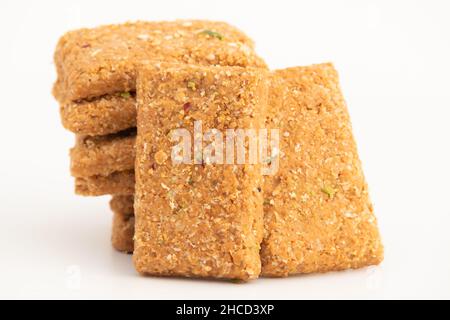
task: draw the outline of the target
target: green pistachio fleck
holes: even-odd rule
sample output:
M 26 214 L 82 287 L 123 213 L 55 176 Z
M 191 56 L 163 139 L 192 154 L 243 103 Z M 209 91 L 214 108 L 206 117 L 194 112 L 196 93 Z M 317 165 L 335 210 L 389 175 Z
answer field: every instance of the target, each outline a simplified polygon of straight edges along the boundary
M 131 97 L 131 93 L 129 92 L 124 92 L 120 93 L 120 95 L 121 97 L 126 99 Z
M 187 183 L 192 186 L 194 183 L 195 182 L 191 179 L 193 178 L 189 178 L 188 182 Z
M 187 86 L 188 88 L 194 91 L 196 90 L 196 86 L 195 82 L 191 81 L 188 81 Z
M 265 206 L 269 205 L 270 203 L 271 202 L 267 199 L 264 199 L 263 204 Z
M 326 194 L 330 197 L 333 197 L 336 192 L 332 187 L 328 186 L 324 186 L 321 190 L 322 192 Z
M 217 32 L 209 30 L 205 30 L 201 32 L 201 34 L 208 35 L 208 36 L 216 38 L 220 40 L 223 40 L 223 35 Z

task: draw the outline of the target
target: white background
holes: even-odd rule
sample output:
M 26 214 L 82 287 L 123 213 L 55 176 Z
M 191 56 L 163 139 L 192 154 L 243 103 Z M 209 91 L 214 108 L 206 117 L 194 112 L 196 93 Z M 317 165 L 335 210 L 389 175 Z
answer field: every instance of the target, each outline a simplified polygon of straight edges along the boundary
M 450 85 L 450 8 L 448 1 L 247 1 L 242 0 L 190 1 L 4 1 L 0 1 L 0 85 L 1 117 L 0 198 L 0 298 L 70 298 L 229 299 L 390 298 L 450 298 Z M 59 36 L 70 29 L 138 19 L 164 20 L 178 18 L 202 18 L 226 21 L 242 29 L 256 41 L 258 51 L 273 69 L 331 61 L 338 69 L 352 118 L 355 134 L 374 202 L 386 250 L 385 261 L 380 267 L 321 275 L 300 276 L 284 279 L 264 279 L 245 284 L 192 280 L 141 277 L 135 273 L 129 256 L 115 252 L 110 245 L 111 214 L 107 204 L 109 198 L 84 198 L 75 196 L 69 170 L 68 150 L 74 143 L 73 135 L 62 128 L 59 120 L 58 107 L 50 93 L 55 76 L 52 55 Z

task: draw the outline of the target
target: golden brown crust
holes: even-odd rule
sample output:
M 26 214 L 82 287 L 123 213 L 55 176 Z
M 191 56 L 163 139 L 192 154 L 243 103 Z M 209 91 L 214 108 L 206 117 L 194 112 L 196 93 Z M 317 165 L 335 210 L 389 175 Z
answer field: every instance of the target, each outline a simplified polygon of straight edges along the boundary
M 55 63 L 58 75 L 58 79 L 54 88 L 54 94 L 59 102 L 74 101 L 116 93 L 134 91 L 136 80 L 136 68 L 141 62 L 156 61 L 171 61 L 197 64 L 266 67 L 264 61 L 253 53 L 253 42 L 239 30 L 223 22 L 219 22 L 192 20 L 179 20 L 164 22 L 143 22 L 127 23 L 119 25 L 109 25 L 91 29 L 81 29 L 69 32 L 60 39 L 55 52 Z
M 134 216 L 134 195 L 128 196 L 113 196 L 110 201 L 110 207 L 114 214 L 113 221 L 111 241 L 112 239 L 112 246 L 118 251 L 126 253 L 132 253 L 134 249 L 134 225 L 135 221 Z
M 112 246 L 118 251 L 126 253 L 132 253 L 133 249 L 134 223 L 135 219 L 133 215 L 125 214 L 119 211 L 114 211 L 113 217 L 113 221 L 111 240 Z M 132 196 L 128 198 L 115 199 L 115 203 L 120 201 L 124 202 L 121 206 L 125 206 L 129 205 L 129 201 L 133 198 Z
M 267 127 L 280 128 L 280 149 L 283 151 L 278 174 L 273 177 L 266 177 L 264 189 L 265 205 L 265 236 L 262 246 L 261 257 L 263 266 L 262 274 L 268 276 L 286 276 L 290 274 L 330 271 L 361 267 L 382 262 L 383 251 L 376 222 L 353 136 L 347 108 L 339 87 L 337 74 L 331 63 L 306 67 L 293 68 L 276 71 L 271 96 L 274 100 L 269 103 L 277 108 L 269 107 Z
M 88 177 L 96 175 L 106 176 L 114 172 L 129 170 L 134 170 L 135 154 L 135 149 L 136 129 L 130 129 L 119 133 L 105 136 L 86 137 L 82 136 L 77 136 L 75 147 L 71 149 L 70 153 L 71 161 L 71 174 L 75 177 Z
M 136 269 L 142 274 L 224 278 L 248 280 L 258 277 L 260 270 L 259 248 L 262 237 L 262 209 L 261 174 L 258 165 L 217 165 L 213 164 L 195 165 L 173 165 L 170 159 L 171 141 L 167 133 L 173 129 L 184 128 L 192 133 L 193 119 L 202 120 L 203 130 L 231 128 L 260 128 L 267 97 L 265 72 L 240 68 L 226 68 L 179 65 L 175 67 L 147 68 L 140 71 L 138 83 L 138 128 L 136 170 L 136 200 L 135 204 L 136 226 L 134 260 Z M 162 161 L 166 157 L 159 157 L 163 152 L 169 154 L 169 159 Z M 188 110 L 182 108 L 187 102 L 193 107 Z M 189 86 L 190 81 L 196 86 Z
M 134 216 L 134 195 L 113 195 L 110 201 L 110 207 L 113 212 L 122 214 L 123 215 Z
M 75 193 L 79 195 L 86 196 L 99 196 L 111 194 L 118 195 L 134 195 L 134 170 L 128 170 L 130 171 L 115 172 L 110 175 L 106 176 L 93 176 L 85 178 L 75 178 Z
M 81 135 L 96 136 L 112 134 L 129 128 L 136 127 L 136 97 L 132 94 L 118 94 L 114 95 L 107 95 L 94 99 L 77 102 L 62 102 L 60 106 L 60 115 L 63 126 L 68 130 Z

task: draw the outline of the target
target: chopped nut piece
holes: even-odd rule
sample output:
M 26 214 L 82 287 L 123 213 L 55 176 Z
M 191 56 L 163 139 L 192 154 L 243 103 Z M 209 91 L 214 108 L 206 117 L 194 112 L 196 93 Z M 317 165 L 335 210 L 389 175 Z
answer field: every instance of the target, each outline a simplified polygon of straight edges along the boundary
M 334 196 L 336 191 L 331 187 L 329 186 L 325 186 L 320 190 L 324 193 L 327 194 L 330 198 Z
M 209 30 L 205 30 L 200 33 L 203 34 L 204 34 L 209 36 L 213 38 L 218 38 L 216 39 L 222 40 L 224 39 L 223 35 L 217 32 Z
M 188 102 L 183 105 L 183 109 L 185 113 L 188 113 L 189 111 L 192 107 L 191 103 Z
M 208 55 L 207 54 L 206 59 L 210 61 L 214 61 L 216 58 L 216 56 L 212 53 Z
M 164 163 L 168 158 L 168 156 L 164 151 L 160 150 L 155 155 L 155 159 L 156 163 L 160 165 L 164 164 Z
M 127 99 L 131 97 L 131 93 L 129 92 L 124 92 L 120 93 L 120 96 L 123 98 Z
M 191 81 L 188 81 L 187 86 L 188 88 L 194 91 L 196 90 L 196 86 L 195 82 Z

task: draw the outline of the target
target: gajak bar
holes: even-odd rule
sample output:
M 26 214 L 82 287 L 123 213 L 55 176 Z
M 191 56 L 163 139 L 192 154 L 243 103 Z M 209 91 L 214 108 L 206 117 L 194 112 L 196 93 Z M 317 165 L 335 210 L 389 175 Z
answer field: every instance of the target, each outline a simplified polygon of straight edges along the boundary
M 88 177 L 96 175 L 106 176 L 118 171 L 134 170 L 135 154 L 136 129 L 132 128 L 118 133 L 104 136 L 77 136 L 75 146 L 70 150 L 71 168 L 71 174 L 75 177 Z
M 68 130 L 76 134 L 87 136 L 99 136 L 112 134 L 130 128 L 136 127 L 136 99 L 134 93 L 126 92 L 104 96 L 82 101 L 75 102 L 71 101 L 64 101 L 60 102 L 60 115 L 63 126 Z
M 261 168 L 257 164 L 229 165 L 207 163 L 203 158 L 201 164 L 174 164 L 171 159 L 171 139 L 169 133 L 182 127 L 193 134 L 194 121 L 202 121 L 203 130 L 216 129 L 261 128 L 267 99 L 266 71 L 255 69 L 179 65 L 174 66 L 147 66 L 140 70 L 138 80 L 138 133 L 136 151 L 135 239 L 133 260 L 137 271 L 143 274 L 154 275 L 217 278 L 247 280 L 257 278 L 260 273 L 261 265 L 259 254 L 263 228 L 262 190 Z
M 134 217 L 134 195 L 114 195 L 116 196 L 112 196 L 109 204 L 112 211 L 118 213 L 125 215 L 133 215 Z
M 75 193 L 82 196 L 88 196 L 117 195 L 133 195 L 135 191 L 135 183 L 134 170 L 128 170 L 115 172 L 107 176 L 97 175 L 87 177 L 79 177 L 75 179 Z
M 277 175 L 265 177 L 264 192 L 264 224 L 265 234 L 261 249 L 262 274 L 266 276 L 287 276 L 293 274 L 320 272 L 357 268 L 380 263 L 383 258 L 383 250 L 376 221 L 352 132 L 348 111 L 340 89 L 337 73 L 331 63 L 274 71 L 266 127 L 280 129 L 280 151 L 279 169 Z
M 113 222 L 111 240 L 112 245 L 114 249 L 120 252 L 132 254 L 133 250 L 134 221 L 135 220 L 134 216 L 126 215 L 119 213 L 113 213 Z
M 113 196 L 110 202 L 110 206 L 113 213 L 113 222 L 111 240 L 113 248 L 120 252 L 129 253 L 133 253 L 134 221 L 134 211 L 133 207 L 134 201 L 134 196 Z
M 240 66 L 245 67 L 249 66 L 266 68 L 264 61 L 255 54 L 253 41 L 239 30 L 223 22 L 218 22 L 195 20 L 179 20 L 163 22 L 138 22 L 104 26 L 90 29 L 81 29 L 66 33 L 59 41 L 56 49 L 54 58 L 58 76 L 54 89 L 54 95 L 60 103 L 90 99 L 110 94 L 135 92 L 136 84 L 136 72 L 137 66 L 144 62 L 152 61 L 159 62 L 173 62 L 208 65 Z

